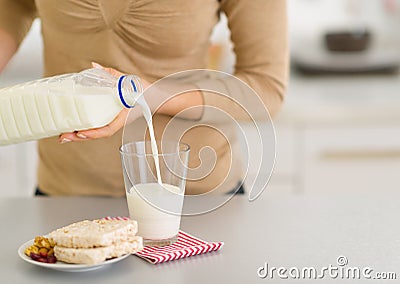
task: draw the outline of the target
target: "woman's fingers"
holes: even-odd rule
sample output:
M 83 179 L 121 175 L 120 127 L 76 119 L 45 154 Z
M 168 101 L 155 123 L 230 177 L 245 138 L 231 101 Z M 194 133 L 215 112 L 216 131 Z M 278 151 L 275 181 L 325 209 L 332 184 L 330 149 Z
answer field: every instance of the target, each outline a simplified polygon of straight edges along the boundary
M 119 76 L 125 75 L 123 73 L 118 71 L 118 70 L 112 68 L 106 67 L 103 66 L 98 63 L 94 62 L 92 62 L 92 67 L 95 68 L 102 69 L 106 71 L 112 75 L 116 77 L 121 77 Z
M 123 127 L 127 116 L 130 110 L 127 109 L 123 109 L 115 118 L 112 122 L 107 125 L 103 127 L 86 130 L 72 132 L 60 134 L 58 142 L 61 144 L 64 144 L 70 142 L 76 142 L 89 140 L 102 138 L 106 138 L 110 137 Z
M 61 134 L 58 141 L 61 145 L 69 142 L 76 142 L 89 140 L 102 138 L 106 138 L 110 137 L 123 127 L 130 111 L 130 109 L 122 109 L 120 113 L 116 116 L 112 122 L 107 125 L 103 127 L 84 130 L 66 133 Z M 105 67 L 95 62 L 92 62 L 92 67 L 102 69 L 106 71 L 112 75 L 116 77 L 120 77 L 124 74 L 112 68 Z M 129 122 L 134 120 L 141 116 L 139 109 L 133 108 L 130 116 L 129 117 Z M 145 82 L 147 87 L 147 82 Z
M 117 131 L 123 127 L 125 120 L 129 110 L 123 109 L 116 117 L 111 123 L 103 127 L 86 130 L 72 132 L 60 134 L 58 142 L 61 144 L 64 144 L 70 142 L 76 142 L 89 140 L 101 138 L 107 138 L 111 136 L 117 132 Z M 95 62 L 92 62 L 92 67 L 102 69 L 106 71 L 112 75 L 116 77 L 123 75 L 124 74 L 112 68 L 107 68 Z

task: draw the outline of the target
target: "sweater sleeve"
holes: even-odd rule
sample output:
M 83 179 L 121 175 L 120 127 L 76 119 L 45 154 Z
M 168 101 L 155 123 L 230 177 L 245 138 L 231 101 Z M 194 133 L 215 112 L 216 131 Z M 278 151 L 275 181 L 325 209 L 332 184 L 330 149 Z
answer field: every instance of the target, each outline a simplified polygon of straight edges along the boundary
M 15 40 L 18 46 L 19 46 L 22 41 L 29 30 L 33 21 L 37 15 L 35 1 L 33 0 L 0 0 L 0 28 L 9 33 Z
M 289 54 L 288 50 L 287 27 L 286 0 L 221 0 L 221 11 L 226 14 L 236 57 L 234 76 L 210 76 L 194 83 L 202 90 L 204 102 L 203 121 L 218 121 L 217 109 L 228 114 L 237 120 L 248 120 L 251 114 L 253 119 L 269 118 L 264 109 L 267 108 L 270 115 L 273 116 L 278 112 L 283 101 L 288 78 Z

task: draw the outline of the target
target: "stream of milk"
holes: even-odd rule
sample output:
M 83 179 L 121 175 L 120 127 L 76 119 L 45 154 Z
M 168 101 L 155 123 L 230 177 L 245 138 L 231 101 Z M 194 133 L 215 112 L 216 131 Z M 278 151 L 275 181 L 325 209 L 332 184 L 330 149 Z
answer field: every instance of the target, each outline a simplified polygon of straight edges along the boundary
M 137 105 L 138 103 L 142 108 L 143 115 L 147 123 L 149 130 L 150 138 L 151 142 L 152 154 L 154 158 L 155 167 L 156 169 L 157 181 L 159 185 L 162 185 L 162 181 L 161 176 L 159 161 L 159 155 L 156 141 L 155 137 L 151 111 L 148 105 L 143 96 L 142 94 L 137 101 Z

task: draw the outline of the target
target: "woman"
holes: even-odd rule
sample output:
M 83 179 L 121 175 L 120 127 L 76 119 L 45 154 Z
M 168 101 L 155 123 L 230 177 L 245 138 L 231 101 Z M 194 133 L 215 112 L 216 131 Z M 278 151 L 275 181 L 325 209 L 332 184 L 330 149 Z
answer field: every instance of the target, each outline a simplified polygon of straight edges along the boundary
M 287 78 L 288 56 L 286 25 L 286 4 L 284 0 L 178 0 L 174 1 L 166 0 L 153 1 L 147 0 L 62 0 L 0 0 L 0 70 L 4 67 L 16 51 L 35 17 L 41 17 L 44 46 L 45 76 L 81 71 L 91 67 L 92 61 L 114 69 L 107 69 L 115 74 L 126 73 L 138 75 L 146 86 L 167 75 L 185 70 L 206 68 L 210 34 L 219 17 L 219 12 L 224 12 L 227 16 L 236 55 L 235 76 L 242 80 L 255 90 L 272 115 L 277 112 L 282 102 Z M 128 111 L 123 110 L 114 121 L 104 128 L 64 134 L 60 136 L 39 141 L 38 185 L 42 193 L 53 195 L 90 195 L 121 196 L 125 194 L 118 150 L 121 143 L 122 128 Z M 158 139 L 172 117 L 188 108 L 197 107 L 186 119 L 179 119 L 179 126 L 173 129 L 191 129 L 184 133 L 182 140 L 191 146 L 190 167 L 198 167 L 201 163 L 199 152 L 206 145 L 214 149 L 217 159 L 212 172 L 187 182 L 186 193 L 197 194 L 218 188 L 222 191 L 233 189 L 242 179 L 240 159 L 227 150 L 230 146 L 233 154 L 237 152 L 237 144 L 232 124 L 224 124 L 228 138 L 202 123 L 215 119 L 202 106 L 212 106 L 230 113 L 239 119 L 232 101 L 209 92 L 192 91 L 173 98 L 159 108 L 153 118 Z M 203 89 L 216 89 L 235 90 L 235 84 L 231 79 L 192 78 L 191 82 Z M 139 114 L 130 126 L 138 130 L 138 136 L 131 139 L 142 139 L 145 122 Z M 172 131 L 169 136 L 175 139 L 181 135 Z M 195 120 L 199 127 L 189 127 Z M 203 162 L 212 161 L 205 156 Z

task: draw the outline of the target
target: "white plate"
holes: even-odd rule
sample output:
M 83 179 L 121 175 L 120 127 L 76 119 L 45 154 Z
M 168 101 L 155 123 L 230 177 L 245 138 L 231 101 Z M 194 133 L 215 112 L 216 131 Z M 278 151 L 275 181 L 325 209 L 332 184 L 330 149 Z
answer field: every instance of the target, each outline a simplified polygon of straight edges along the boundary
M 32 260 L 31 258 L 25 255 L 24 250 L 35 242 L 33 238 L 32 240 L 28 241 L 20 246 L 18 250 L 18 255 L 25 261 L 35 265 L 47 268 L 61 271 L 72 272 L 79 272 L 95 270 L 108 265 L 115 263 L 124 259 L 131 254 L 127 254 L 117 258 L 114 258 L 98 264 L 87 265 L 85 264 L 71 264 L 58 261 L 52 264 L 50 263 L 44 263 Z

